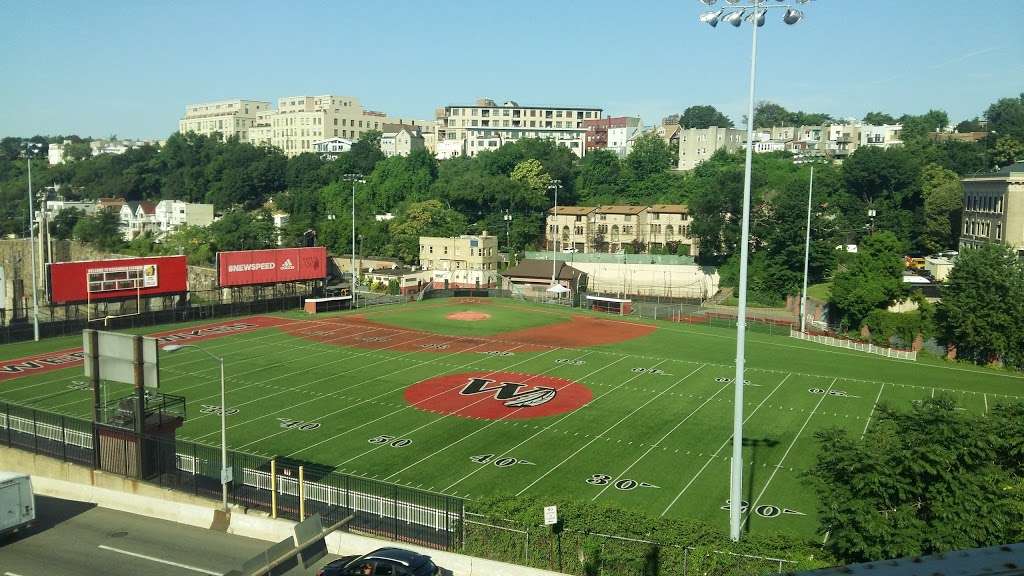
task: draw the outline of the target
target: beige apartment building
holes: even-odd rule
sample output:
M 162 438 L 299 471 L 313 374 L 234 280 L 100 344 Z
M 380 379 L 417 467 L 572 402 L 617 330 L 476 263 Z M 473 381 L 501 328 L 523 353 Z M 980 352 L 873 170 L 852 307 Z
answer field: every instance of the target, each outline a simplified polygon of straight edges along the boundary
M 255 124 L 261 113 L 267 113 L 272 106 L 269 102 L 249 100 L 235 99 L 222 101 L 188 105 L 184 116 L 179 122 L 179 132 L 183 134 L 191 132 L 208 136 L 219 132 L 225 140 L 232 137 L 236 137 L 243 142 L 249 142 L 249 130 Z
M 964 207 L 962 213 L 962 227 L 959 246 L 961 250 L 973 248 L 988 242 L 1002 242 L 1011 246 L 1024 260 L 1024 162 L 1019 162 L 991 173 L 963 179 L 964 193 Z
M 396 124 L 384 124 L 380 141 L 380 148 L 385 157 L 398 156 L 408 156 L 412 151 L 425 149 L 424 139 L 417 126 Z
M 497 149 L 504 144 L 514 142 L 522 138 L 549 138 L 566 147 L 580 157 L 585 156 L 587 130 L 583 121 L 602 118 L 602 109 L 593 107 L 580 107 L 522 106 L 514 101 L 507 101 L 500 105 L 489 99 L 478 99 L 474 105 L 452 105 L 437 109 L 437 156 L 445 158 L 460 155 L 474 156 L 481 151 Z
M 485 231 L 479 235 L 464 235 L 456 237 L 420 237 L 420 264 L 423 269 L 431 271 L 431 280 L 436 288 L 459 288 L 492 287 L 497 286 L 499 257 L 498 250 L 498 239 Z
M 721 149 L 731 152 L 742 149 L 746 140 L 746 132 L 742 130 L 727 128 L 711 127 L 704 129 L 691 128 L 681 130 L 679 138 L 679 147 L 678 170 L 690 170 L 711 157 L 716 152 Z
M 564 252 L 590 253 L 597 252 L 621 252 L 629 246 L 628 250 L 646 252 L 685 245 L 689 255 L 697 256 L 697 241 L 689 235 L 693 221 L 686 205 L 657 204 L 649 206 L 603 206 L 597 207 L 575 206 L 558 206 L 557 217 L 553 209 L 549 209 L 546 221 L 545 238 L 545 250 L 552 250 L 556 237 L 558 242 L 553 249 Z

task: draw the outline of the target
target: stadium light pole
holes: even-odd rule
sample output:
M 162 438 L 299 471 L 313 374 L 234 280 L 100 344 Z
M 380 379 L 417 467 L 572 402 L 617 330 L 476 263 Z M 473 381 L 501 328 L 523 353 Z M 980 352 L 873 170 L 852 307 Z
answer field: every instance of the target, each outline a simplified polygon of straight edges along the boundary
M 510 238 L 510 225 L 513 217 L 506 208 L 503 218 L 505 222 L 506 226 L 506 239 L 509 259 L 509 263 L 511 266 L 512 250 Z
M 356 278 L 357 277 L 355 251 L 356 253 L 355 234 L 355 199 L 356 183 L 365 183 L 362 174 L 356 173 L 343 174 L 343 180 L 351 181 L 352 186 L 351 226 L 351 272 L 352 278 L 350 288 L 354 303 Z
M 742 488 L 743 393 L 745 366 L 745 334 L 747 295 L 747 277 L 749 242 L 749 229 L 751 194 L 751 173 L 753 140 L 754 106 L 757 51 L 757 29 L 764 24 L 768 8 L 787 8 L 782 20 L 789 25 L 795 24 L 803 18 L 802 12 L 784 4 L 769 4 L 767 0 L 749 0 L 741 4 L 739 0 L 725 0 L 731 7 L 726 15 L 726 8 L 702 12 L 699 16 L 700 21 L 714 27 L 723 20 L 735 27 L 740 27 L 745 19 L 751 23 L 752 34 L 747 121 L 747 131 L 744 173 L 743 206 L 740 247 L 740 261 L 737 321 L 736 366 L 734 385 L 734 419 L 733 426 L 729 508 L 730 518 L 730 536 L 733 541 L 740 540 Z M 718 0 L 699 0 L 705 5 L 712 6 Z M 796 0 L 802 4 L 810 0 Z
M 40 337 L 39 332 L 39 325 L 38 292 L 35 248 L 35 239 L 34 230 L 35 224 L 31 169 L 31 158 L 41 149 L 41 144 L 32 142 L 28 142 L 24 144 L 24 151 L 27 162 L 28 178 L 28 200 L 29 214 L 28 214 L 30 238 L 30 255 L 33 307 L 33 331 L 34 341 L 39 341 Z
M 551 283 L 553 289 L 556 284 L 556 249 L 558 238 L 558 224 L 557 220 L 558 210 L 558 191 L 561 186 L 561 181 L 557 179 L 551 179 L 546 189 L 554 191 L 554 211 L 553 216 L 555 229 L 552 235 L 552 276 Z
M 806 310 L 808 281 L 810 229 L 812 204 L 813 184 L 814 167 L 812 163 L 810 174 L 805 239 L 805 250 L 803 287 L 802 291 L 800 307 L 801 325 L 801 333 L 806 333 Z
M 222 466 L 221 473 L 222 495 L 222 504 L 224 512 L 228 511 L 228 490 L 227 485 L 230 480 L 231 468 L 228 467 L 227 462 L 226 423 L 226 410 L 227 412 L 224 366 L 224 361 L 223 357 L 219 357 L 198 346 L 190 344 L 170 344 L 162 347 L 162 350 L 171 353 L 186 349 L 194 349 L 199 351 L 218 362 L 220 367 L 221 431 L 221 446 Z

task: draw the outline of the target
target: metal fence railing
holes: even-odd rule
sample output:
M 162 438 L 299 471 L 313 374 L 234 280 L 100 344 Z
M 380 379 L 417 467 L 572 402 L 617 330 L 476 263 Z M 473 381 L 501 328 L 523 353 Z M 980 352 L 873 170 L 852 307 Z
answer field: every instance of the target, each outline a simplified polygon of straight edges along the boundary
M 462 547 L 464 512 L 464 499 L 332 471 L 316 464 L 264 457 L 229 450 L 226 457 L 234 479 L 229 485 L 229 500 L 235 504 L 268 512 L 277 517 L 298 520 L 318 512 L 328 525 L 352 515 L 345 529 L 444 550 L 456 550 Z M 6 446 L 62 459 L 109 472 L 137 478 L 163 487 L 216 499 L 222 497 L 220 448 L 177 439 L 169 434 L 138 436 L 124 427 L 101 424 L 0 401 L 0 443 Z
M 177 297 L 161 297 L 103 303 L 55 304 L 41 303 L 39 307 L 39 325 L 40 337 L 76 335 L 86 328 L 121 329 L 177 322 L 185 322 L 231 316 L 266 313 L 301 308 L 306 297 L 320 296 L 320 288 L 313 283 L 292 283 L 260 287 L 246 287 L 237 289 L 192 291 L 187 300 Z M 32 307 L 0 311 L 0 344 L 33 339 Z

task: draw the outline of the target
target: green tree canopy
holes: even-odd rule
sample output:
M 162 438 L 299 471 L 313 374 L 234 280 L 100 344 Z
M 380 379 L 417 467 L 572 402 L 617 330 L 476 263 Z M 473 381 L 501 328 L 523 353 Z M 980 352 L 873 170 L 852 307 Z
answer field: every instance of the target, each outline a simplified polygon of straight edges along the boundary
M 101 250 L 114 253 L 124 245 L 123 238 L 120 227 L 121 222 L 118 212 L 111 208 L 96 211 L 95 214 L 79 218 L 73 229 L 73 237 L 80 241 L 93 244 Z
M 943 339 L 956 346 L 957 357 L 983 363 L 998 361 L 1024 369 L 1024 266 L 1010 247 L 1000 244 L 987 244 L 979 248 L 963 251 L 957 258 L 956 265 L 948 277 L 937 312 L 938 326 Z
M 818 125 L 831 122 L 832 118 L 829 114 L 821 113 L 808 113 L 801 111 L 792 112 L 778 104 L 766 101 L 761 101 L 755 106 L 754 123 L 755 128 L 766 128 L 780 126 Z
M 437 200 L 410 203 L 388 226 L 391 237 L 391 251 L 407 262 L 417 262 L 419 257 L 419 237 L 424 236 L 444 237 L 460 235 L 466 232 L 466 218 L 461 214 L 445 206 Z
M 643 180 L 657 174 L 661 174 L 676 164 L 676 160 L 673 156 L 670 147 L 663 139 L 652 133 L 648 133 L 641 136 L 636 139 L 630 152 L 625 159 L 624 164 L 628 172 L 628 177 L 633 180 Z
M 988 121 L 988 128 L 1001 136 L 1010 136 L 1024 143 L 1024 93 L 1015 98 L 1003 98 L 992 104 L 985 112 L 985 117 Z
M 928 133 L 940 131 L 946 127 L 949 123 L 949 119 L 946 111 L 933 109 L 922 115 L 916 115 L 904 114 L 899 120 L 902 125 L 902 137 L 904 141 L 909 140 L 926 137 Z
M 271 214 L 265 210 L 261 210 L 251 213 L 237 209 L 226 212 L 221 219 L 213 223 L 209 228 L 214 244 L 218 251 L 226 251 L 247 250 L 271 248 L 276 245 L 276 239 L 277 235 Z
M 539 160 L 531 158 L 518 163 L 512 171 L 510 175 L 511 180 L 523 184 L 526 188 L 536 191 L 545 190 L 547 186 L 551 183 L 551 176 L 547 173 Z
M 835 273 L 829 302 L 842 324 L 853 329 L 859 328 L 864 318 L 873 310 L 886 308 L 906 293 L 901 277 L 904 269 L 903 254 L 903 244 L 890 232 L 880 232 L 867 237 L 860 245 L 856 254 L 851 254 L 847 262 Z
M 997 139 L 991 153 L 993 161 L 1000 166 L 1004 166 L 1012 164 L 1020 160 L 1024 160 L 1024 143 L 1011 136 L 1000 136 Z
M 59 211 L 49 223 L 49 232 L 55 239 L 66 240 L 73 238 L 75 226 L 80 219 L 85 216 L 84 212 L 74 208 L 64 208 Z
M 717 110 L 714 106 L 708 105 L 695 105 L 687 108 L 679 118 L 679 124 L 684 128 L 691 128 L 704 129 L 712 126 L 730 128 L 735 124 L 726 116 Z
M 930 163 L 922 169 L 919 184 L 924 203 L 924 230 L 919 242 L 927 251 L 934 252 L 955 247 L 959 236 L 960 211 L 963 205 L 963 187 L 958 176 L 955 172 Z
M 870 125 L 879 125 L 894 124 L 898 121 L 894 117 L 886 113 L 874 111 L 875 112 L 869 112 L 863 117 L 863 122 Z
M 883 404 L 861 440 L 842 429 L 826 430 L 815 434 L 819 445 L 817 462 L 807 477 L 818 494 L 820 531 L 829 534 L 827 545 L 837 557 L 848 563 L 930 554 L 1013 542 L 1019 539 L 1024 519 L 1020 481 L 1024 474 L 1020 448 L 1024 439 L 1024 403 L 999 406 L 983 417 L 958 409 L 954 400 L 938 396 L 915 402 L 910 411 L 899 411 Z

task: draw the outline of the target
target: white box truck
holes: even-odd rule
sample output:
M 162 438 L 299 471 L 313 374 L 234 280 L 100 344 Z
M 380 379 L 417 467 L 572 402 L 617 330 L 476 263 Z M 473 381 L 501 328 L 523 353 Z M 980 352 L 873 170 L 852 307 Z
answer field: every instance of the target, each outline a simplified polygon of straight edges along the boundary
M 0 471 L 0 537 L 27 527 L 36 520 L 36 512 L 34 498 L 30 476 L 22 473 Z

